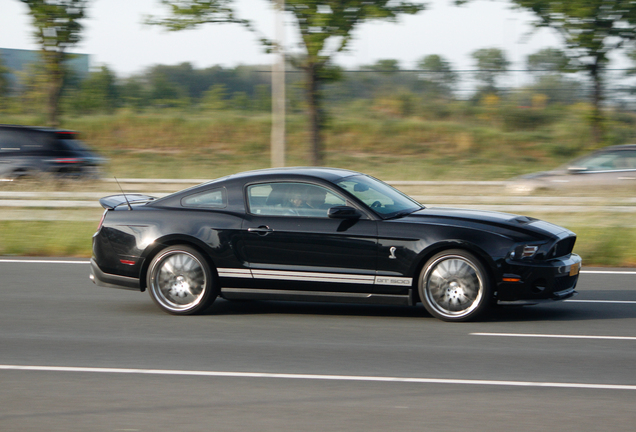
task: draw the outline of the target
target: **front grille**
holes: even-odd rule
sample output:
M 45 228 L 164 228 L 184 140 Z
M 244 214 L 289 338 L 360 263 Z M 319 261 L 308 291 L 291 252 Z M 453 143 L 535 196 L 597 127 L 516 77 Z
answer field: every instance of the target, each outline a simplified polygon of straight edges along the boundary
M 559 241 L 555 244 L 551 249 L 547 256 L 548 259 L 562 257 L 571 254 L 576 240 L 576 236 L 572 236 Z

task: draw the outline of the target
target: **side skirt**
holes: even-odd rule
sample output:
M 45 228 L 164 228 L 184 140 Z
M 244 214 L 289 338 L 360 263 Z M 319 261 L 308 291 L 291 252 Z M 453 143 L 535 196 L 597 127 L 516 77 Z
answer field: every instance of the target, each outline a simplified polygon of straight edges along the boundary
M 230 300 L 271 300 L 294 301 L 326 302 L 337 303 L 355 303 L 409 306 L 414 304 L 413 299 L 412 290 L 409 290 L 409 295 L 394 295 L 363 293 L 348 293 L 286 290 L 254 289 L 248 288 L 221 288 L 221 297 Z

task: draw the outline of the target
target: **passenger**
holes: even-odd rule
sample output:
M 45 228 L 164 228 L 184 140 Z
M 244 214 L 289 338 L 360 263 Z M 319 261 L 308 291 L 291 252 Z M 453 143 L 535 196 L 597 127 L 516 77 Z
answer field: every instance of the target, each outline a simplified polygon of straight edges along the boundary
M 309 208 L 318 209 L 325 209 L 325 201 L 327 193 L 326 189 L 316 187 L 312 187 L 307 195 L 307 200 L 306 202 Z

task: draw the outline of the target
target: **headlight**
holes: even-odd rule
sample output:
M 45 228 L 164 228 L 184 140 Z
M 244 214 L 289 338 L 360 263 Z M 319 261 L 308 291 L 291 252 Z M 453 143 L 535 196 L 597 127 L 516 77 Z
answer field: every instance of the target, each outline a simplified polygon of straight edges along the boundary
M 540 246 L 537 245 L 524 245 L 518 246 L 510 253 L 510 259 L 519 259 L 530 258 L 534 256 L 537 252 Z

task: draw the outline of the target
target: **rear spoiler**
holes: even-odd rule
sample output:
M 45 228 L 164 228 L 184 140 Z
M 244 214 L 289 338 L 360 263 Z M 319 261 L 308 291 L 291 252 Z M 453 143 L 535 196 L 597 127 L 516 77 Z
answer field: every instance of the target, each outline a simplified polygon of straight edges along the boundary
M 156 198 L 151 196 L 140 194 L 119 194 L 105 197 L 100 199 L 99 202 L 104 209 L 111 210 L 122 204 L 146 202 L 155 200 Z

